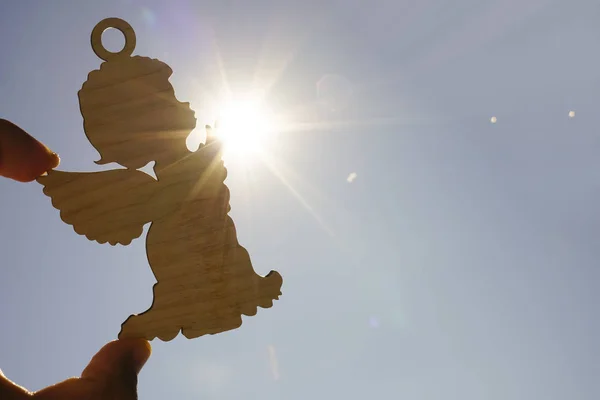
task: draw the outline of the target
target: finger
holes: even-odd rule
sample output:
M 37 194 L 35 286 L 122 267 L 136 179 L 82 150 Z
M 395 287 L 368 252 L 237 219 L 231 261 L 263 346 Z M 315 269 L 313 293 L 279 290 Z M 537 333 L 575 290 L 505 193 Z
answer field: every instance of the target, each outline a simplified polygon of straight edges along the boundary
M 37 392 L 34 397 L 37 400 L 60 400 L 77 399 L 102 400 L 106 399 L 125 400 L 133 400 L 137 398 L 137 376 L 148 359 L 151 353 L 151 348 L 149 342 L 139 339 L 121 339 L 107 344 L 94 356 L 79 378 L 73 378 Z
M 136 375 L 139 373 L 151 354 L 151 347 L 149 342 L 143 339 L 119 339 L 111 342 L 104 346 L 92 359 L 81 375 L 82 378 L 86 378 L 109 377 L 124 371 L 128 372 L 132 372 Z
M 27 390 L 13 383 L 6 378 L 0 369 L 0 399 L 5 400 L 21 400 L 29 398 L 30 394 Z
M 56 168 L 59 164 L 60 160 L 57 154 L 53 152 L 40 142 L 35 139 L 19 127 L 8 121 L 0 119 L 0 175 L 21 182 L 30 182 L 52 169 Z

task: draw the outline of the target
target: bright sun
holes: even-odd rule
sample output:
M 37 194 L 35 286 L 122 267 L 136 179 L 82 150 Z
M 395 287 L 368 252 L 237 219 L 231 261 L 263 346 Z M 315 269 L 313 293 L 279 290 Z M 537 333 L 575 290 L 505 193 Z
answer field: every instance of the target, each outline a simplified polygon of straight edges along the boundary
M 217 121 L 216 135 L 223 141 L 224 149 L 224 157 L 231 159 L 243 160 L 253 155 L 263 152 L 273 138 L 275 130 L 273 115 L 264 104 L 259 101 L 251 100 L 237 100 L 228 102 L 221 107 Z

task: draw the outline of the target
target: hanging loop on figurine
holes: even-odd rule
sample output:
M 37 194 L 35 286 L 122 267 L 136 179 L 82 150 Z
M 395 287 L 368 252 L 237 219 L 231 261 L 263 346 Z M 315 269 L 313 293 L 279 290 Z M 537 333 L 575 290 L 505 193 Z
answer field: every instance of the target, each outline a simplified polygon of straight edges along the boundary
M 106 18 L 98 23 L 92 31 L 91 40 L 92 49 L 98 57 L 105 61 L 112 59 L 131 56 L 136 46 L 136 38 L 135 33 L 130 24 L 125 21 L 118 18 Z M 113 28 L 118 30 L 125 36 L 125 44 L 122 50 L 118 52 L 111 52 L 106 49 L 102 43 L 102 35 L 108 28 Z

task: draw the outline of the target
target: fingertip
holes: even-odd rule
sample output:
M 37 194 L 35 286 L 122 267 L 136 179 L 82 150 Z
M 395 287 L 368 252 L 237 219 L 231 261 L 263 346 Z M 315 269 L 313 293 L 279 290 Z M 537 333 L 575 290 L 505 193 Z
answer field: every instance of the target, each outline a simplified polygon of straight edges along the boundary
M 102 376 L 109 376 L 124 370 L 128 370 L 137 374 L 139 373 L 151 355 L 151 347 L 149 342 L 144 339 L 138 339 L 128 338 L 126 339 L 119 339 L 108 343 L 94 356 L 82 374 L 82 378 Z
M 131 353 L 133 361 L 133 364 L 136 370 L 136 373 L 139 373 L 148 360 L 152 353 L 152 348 L 150 342 L 144 339 L 120 339 L 122 340 L 132 342 L 128 345 L 131 347 Z
M 19 182 L 29 182 L 33 181 L 38 177 L 57 167 L 60 163 L 60 157 L 46 146 L 34 138 L 22 129 L 14 124 L 8 121 L 0 119 L 0 175 Z
M 47 170 L 55 169 L 59 166 L 61 161 L 60 157 L 57 153 L 51 152 L 48 148 L 49 153 L 48 158 L 48 166 L 51 167 Z

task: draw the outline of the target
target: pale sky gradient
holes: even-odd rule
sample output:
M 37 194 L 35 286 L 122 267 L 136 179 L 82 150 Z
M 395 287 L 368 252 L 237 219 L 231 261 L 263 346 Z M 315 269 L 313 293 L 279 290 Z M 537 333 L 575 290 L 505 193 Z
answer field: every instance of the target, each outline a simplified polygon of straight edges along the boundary
M 272 149 L 275 172 L 261 162 L 229 167 L 232 213 L 242 244 L 249 250 L 257 273 L 279 270 L 284 278 L 283 295 L 271 310 L 260 310 L 236 331 L 193 340 L 153 341 L 154 353 L 139 378 L 140 399 L 235 399 L 290 400 L 322 399 L 519 400 L 600 399 L 600 290 L 600 132 L 600 47 L 599 2 L 590 0 L 557 1 L 549 0 L 377 0 L 130 1 L 6 0 L 0 2 L 0 117 L 14 121 L 62 155 L 62 169 L 74 171 L 96 170 L 98 155 L 84 136 L 77 94 L 88 74 L 101 64 L 90 48 L 89 34 L 97 22 L 112 15 L 127 20 L 137 32 L 137 54 L 161 59 L 174 69 L 172 80 L 179 99 L 192 102 L 202 126 L 225 79 L 234 92 L 253 86 L 267 91 L 267 102 L 295 128 L 282 132 Z M 63 223 L 38 184 L 20 184 L 0 180 L 0 239 L 2 255 L 0 285 L 0 367 L 12 379 L 33 391 L 79 373 L 93 354 L 105 343 L 115 338 L 125 318 L 150 306 L 153 277 L 146 260 L 143 239 L 123 248 L 89 242 Z

